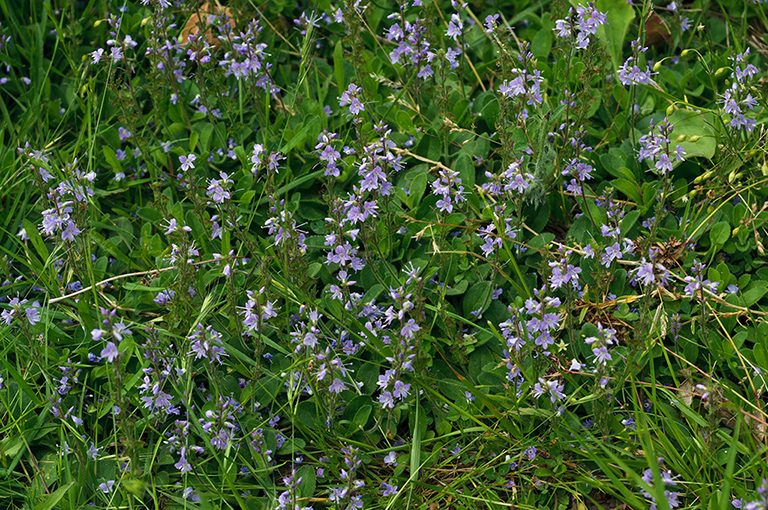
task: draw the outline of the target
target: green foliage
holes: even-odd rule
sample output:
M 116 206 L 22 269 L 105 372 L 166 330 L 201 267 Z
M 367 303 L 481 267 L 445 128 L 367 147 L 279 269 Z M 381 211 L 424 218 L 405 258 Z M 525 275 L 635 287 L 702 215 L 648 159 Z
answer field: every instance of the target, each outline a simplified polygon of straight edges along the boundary
M 0 500 L 9 508 L 496 508 L 680 507 L 710 509 L 762 501 L 768 416 L 762 403 L 768 387 L 768 268 L 765 263 L 768 164 L 765 160 L 765 38 L 754 28 L 768 24 L 761 4 L 731 1 L 680 5 L 618 0 L 454 4 L 447 2 L 313 3 L 309 9 L 287 2 L 131 2 L 120 8 L 102 0 L 19 4 L 0 0 L 0 282 Z

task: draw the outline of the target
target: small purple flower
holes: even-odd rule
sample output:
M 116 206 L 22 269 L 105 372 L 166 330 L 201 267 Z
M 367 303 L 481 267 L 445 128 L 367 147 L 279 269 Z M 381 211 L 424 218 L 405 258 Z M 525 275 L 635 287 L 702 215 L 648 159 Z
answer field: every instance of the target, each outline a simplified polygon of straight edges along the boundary
M 411 384 L 404 384 L 401 380 L 397 380 L 394 385 L 394 389 L 392 393 L 394 397 L 403 400 L 408 396 L 408 391 L 410 390 Z
M 107 343 L 106 347 L 102 350 L 100 354 L 101 358 L 106 358 L 109 363 L 112 363 L 117 357 L 119 353 L 118 349 L 115 343 L 111 341 Z
M 98 487 L 102 492 L 106 494 L 111 492 L 115 483 L 115 481 L 113 480 L 109 480 L 100 484 Z
M 382 490 L 381 492 L 382 496 L 389 496 L 394 495 L 396 494 L 398 490 L 398 486 L 394 485 L 390 485 L 384 482 L 382 484 Z
M 188 171 L 195 168 L 194 162 L 198 157 L 194 154 L 190 154 L 186 156 L 179 156 L 179 160 L 181 164 L 180 170 L 184 172 Z
M 385 463 L 386 464 L 390 466 L 395 467 L 397 466 L 396 454 L 394 451 L 390 451 L 383 459 Z
M 358 96 L 362 89 L 353 83 L 350 83 L 347 90 L 343 92 L 340 98 L 339 103 L 341 107 L 349 105 L 349 110 L 351 114 L 356 115 L 365 110 L 364 105 L 359 101 Z
M 88 450 L 88 457 L 92 460 L 97 460 L 99 457 L 100 449 L 95 446 L 94 442 L 91 442 L 91 444 Z

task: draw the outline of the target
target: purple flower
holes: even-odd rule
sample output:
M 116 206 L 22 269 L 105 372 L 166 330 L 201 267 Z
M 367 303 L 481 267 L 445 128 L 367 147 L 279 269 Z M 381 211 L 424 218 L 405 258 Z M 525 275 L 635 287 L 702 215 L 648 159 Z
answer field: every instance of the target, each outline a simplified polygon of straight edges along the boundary
M 350 83 L 347 90 L 340 96 L 339 104 L 343 107 L 349 105 L 349 110 L 352 115 L 358 115 L 360 112 L 365 110 L 364 105 L 359 101 L 358 96 L 362 89 L 353 83 Z
M 338 394 L 345 389 L 346 389 L 346 385 L 338 378 L 334 378 L 333 383 L 329 386 L 329 390 L 331 393 Z
M 186 456 L 187 448 L 181 448 L 180 453 L 180 460 L 173 466 L 180 470 L 180 474 L 183 475 L 193 471 L 191 464 L 187 460 Z
M 89 448 L 87 453 L 89 458 L 92 460 L 97 460 L 99 457 L 100 449 L 95 446 L 94 442 L 91 442 L 91 444 Z
M 115 343 L 111 341 L 107 343 L 106 347 L 102 350 L 100 354 L 101 358 L 106 358 L 109 363 L 112 363 L 117 357 L 119 353 L 118 349 Z
M 460 37 L 464 26 L 462 21 L 458 13 L 455 13 L 451 15 L 451 20 L 449 21 L 448 28 L 445 35 L 451 38 L 455 41 Z
M 407 323 L 402 327 L 401 331 L 401 335 L 405 338 L 410 340 L 414 338 L 414 333 L 421 329 L 419 325 L 415 323 L 415 319 L 409 319 Z
M 197 158 L 197 156 L 193 154 L 190 154 L 186 156 L 179 156 L 179 160 L 181 164 L 180 170 L 185 172 L 195 168 L 194 162 Z
M 394 485 L 390 485 L 384 482 L 382 484 L 382 490 L 381 492 L 382 496 L 389 496 L 394 495 L 396 494 L 398 490 L 398 486 Z
M 379 397 L 379 401 L 382 405 L 384 409 L 394 409 L 394 403 L 395 405 L 394 399 L 392 393 L 388 391 L 384 391 Z
M 394 397 L 403 400 L 408 396 L 408 392 L 412 384 L 404 384 L 401 380 L 397 380 L 394 385 L 394 389 L 392 393 Z
M 98 487 L 102 492 L 106 494 L 111 492 L 113 488 L 115 481 L 113 480 L 109 480 L 100 484 Z
M 635 57 L 629 57 L 627 59 L 619 70 L 618 74 L 620 83 L 624 85 L 643 84 L 650 84 L 652 73 L 650 66 L 646 64 L 645 70 L 641 70 L 635 62 Z
M 152 300 L 156 303 L 161 306 L 165 305 L 172 300 L 175 296 L 175 291 L 171 290 L 163 290 L 158 293 L 157 297 Z
M 32 307 L 30 308 L 26 308 L 25 311 L 28 321 L 30 325 L 35 325 L 40 321 L 39 308 L 37 307 Z
M 490 34 L 494 33 L 495 28 L 498 24 L 498 19 L 500 16 L 498 13 L 493 15 L 488 15 L 485 19 L 485 23 L 486 31 Z
M 612 360 L 611 354 L 610 356 L 605 345 L 599 347 L 592 349 L 592 350 L 596 357 L 596 362 L 604 365 L 608 361 Z
M 643 285 L 651 285 L 655 280 L 655 276 L 653 270 L 653 264 L 649 262 L 648 263 L 644 257 L 641 260 L 640 265 L 636 269 L 631 272 L 634 273 L 634 277 L 638 279 Z

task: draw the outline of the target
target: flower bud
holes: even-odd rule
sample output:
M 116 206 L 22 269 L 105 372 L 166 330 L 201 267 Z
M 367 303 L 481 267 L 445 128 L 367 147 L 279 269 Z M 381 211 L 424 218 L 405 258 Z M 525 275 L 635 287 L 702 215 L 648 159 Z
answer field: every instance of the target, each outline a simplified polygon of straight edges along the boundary
M 694 184 L 698 184 L 703 181 L 710 178 L 712 175 L 714 171 L 710 170 L 706 172 L 705 173 L 698 176 L 694 179 Z

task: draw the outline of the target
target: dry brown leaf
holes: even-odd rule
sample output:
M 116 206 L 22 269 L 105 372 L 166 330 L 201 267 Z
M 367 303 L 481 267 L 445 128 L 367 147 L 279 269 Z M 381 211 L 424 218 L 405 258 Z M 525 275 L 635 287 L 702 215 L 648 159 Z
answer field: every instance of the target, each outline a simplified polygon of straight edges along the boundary
M 201 25 L 206 26 L 205 38 L 209 44 L 215 47 L 220 46 L 220 40 L 213 34 L 211 26 L 212 19 L 210 15 L 219 16 L 226 16 L 228 24 L 234 29 L 235 27 L 235 21 L 230 9 L 217 3 L 215 6 L 206 1 L 199 7 L 197 12 L 193 12 L 182 29 L 180 39 L 183 44 L 188 44 L 190 35 L 195 36 L 199 33 Z

